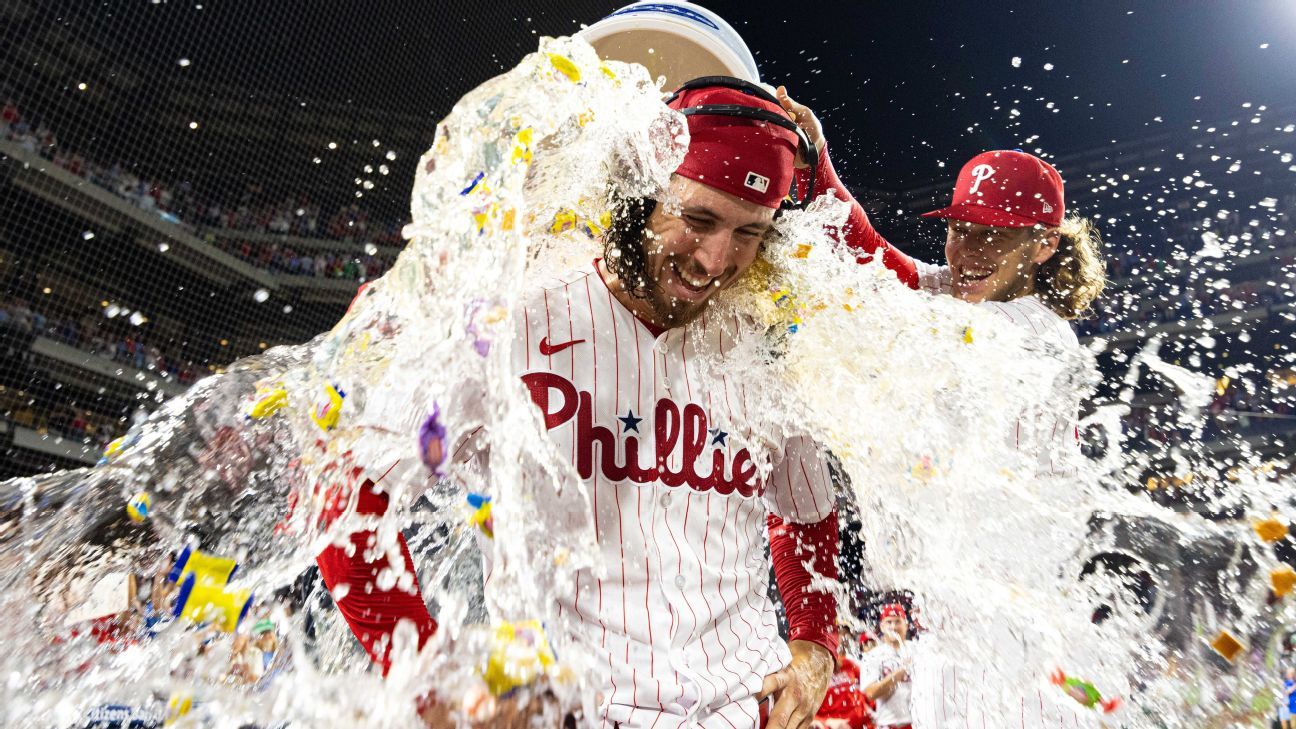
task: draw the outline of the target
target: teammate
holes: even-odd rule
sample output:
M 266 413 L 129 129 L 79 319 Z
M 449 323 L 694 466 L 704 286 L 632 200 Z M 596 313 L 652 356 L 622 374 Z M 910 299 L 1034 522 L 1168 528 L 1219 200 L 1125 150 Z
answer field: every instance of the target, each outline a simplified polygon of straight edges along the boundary
M 877 255 L 907 286 L 950 295 L 988 309 L 1054 347 L 1059 357 L 1079 357 L 1081 345 L 1067 321 L 1084 315 L 1106 284 L 1097 231 L 1087 219 L 1067 215 L 1062 177 L 1053 166 L 1035 156 L 1021 151 L 989 151 L 972 158 L 958 173 L 951 205 L 923 215 L 948 220 L 944 267 L 914 261 L 875 231 L 863 209 L 842 185 L 831 165 L 820 122 L 808 108 L 793 101 L 782 87 L 777 93 L 785 109 L 798 121 L 819 151 L 815 188 L 849 203 L 851 211 L 840 235 L 865 260 Z M 1073 472 L 1079 455 L 1077 421 L 1081 390 L 1064 377 L 1054 384 L 1054 401 L 1021 413 L 1006 439 L 1035 462 L 1036 477 L 1044 479 Z M 1027 725 L 1026 705 L 1039 706 L 1038 722 L 1045 722 L 1043 700 L 1023 701 L 1023 725 Z M 894 714 L 889 718 L 879 703 L 877 724 L 902 723 Z M 944 695 L 942 700 L 968 706 L 967 696 Z M 949 666 L 949 686 L 962 686 L 954 666 Z M 886 652 L 886 637 L 872 653 Z
M 878 629 L 882 639 L 874 649 L 870 651 L 861 667 L 861 683 L 868 698 L 875 702 L 874 720 L 878 729 L 911 729 L 911 679 L 909 673 L 912 659 L 907 648 L 909 625 L 908 617 L 903 606 L 897 603 L 889 603 L 879 610 Z
M 819 151 L 815 190 L 831 190 L 837 198 L 850 203 L 850 213 L 841 236 L 866 259 L 876 255 L 908 286 L 950 295 L 986 308 L 1055 347 L 1063 357 L 1080 352 L 1077 336 L 1066 321 L 1083 316 L 1106 285 L 1098 232 L 1088 219 L 1066 215 L 1063 180 L 1054 167 L 1036 156 L 1016 150 L 982 152 L 963 166 L 957 179 L 951 205 L 922 215 L 948 220 L 944 267 L 915 261 L 887 241 L 872 226 L 866 213 L 839 181 L 830 160 L 821 125 L 811 110 L 793 101 L 780 86 L 779 100 L 806 132 Z M 1023 413 L 1008 439 L 1021 451 L 1034 454 L 1039 476 L 1058 475 L 1075 470 L 1071 459 L 1079 455 L 1075 417 L 1080 407 L 1078 390 L 1058 382 L 1057 395 L 1067 405 Z M 1069 413 L 1065 421 L 1055 413 Z
M 600 717 L 603 726 L 806 727 L 822 700 L 832 673 L 837 645 L 833 596 L 810 588 L 811 572 L 835 579 L 838 529 L 828 472 L 819 447 L 806 437 L 772 441 L 762 430 L 761 413 L 746 411 L 744 382 L 728 378 L 717 389 L 701 389 L 696 355 L 704 337 L 723 349 L 731 334 L 707 312 L 710 297 L 742 278 L 755 260 L 791 182 L 798 147 L 810 149 L 773 97 L 733 81 L 683 90 L 670 105 L 688 111 L 690 146 L 664 200 L 623 200 L 616 207 L 602 258 L 526 295 L 516 315 L 517 371 L 542 414 L 547 433 L 571 459 L 589 492 L 605 574 L 576 573 L 576 594 L 555 596 L 560 607 L 596 639 L 608 675 Z M 338 607 L 375 662 L 388 666 L 388 640 L 398 620 L 411 620 L 423 643 L 437 628 L 417 590 L 382 589 L 374 577 L 389 565 L 384 558 L 366 560 L 373 531 L 352 534 L 350 548 L 331 546 L 318 556 L 322 578 L 338 598 Z M 455 478 L 475 424 L 465 411 L 441 402 L 444 431 L 429 429 L 423 458 Z M 791 627 L 789 645 L 778 637 L 763 553 L 766 527 L 776 579 Z M 377 515 L 388 507 L 379 476 L 362 487 L 358 512 Z M 390 429 L 388 400 L 373 394 L 362 419 Z M 734 105 L 762 111 L 786 125 L 725 114 Z M 509 705 L 490 724 L 525 719 L 528 709 Z M 771 465 L 769 480 L 758 482 L 756 465 Z M 402 540 L 399 553 L 412 574 L 411 555 Z M 448 720 L 442 708 L 424 715 L 432 721 Z M 772 709 L 760 700 L 774 696 Z

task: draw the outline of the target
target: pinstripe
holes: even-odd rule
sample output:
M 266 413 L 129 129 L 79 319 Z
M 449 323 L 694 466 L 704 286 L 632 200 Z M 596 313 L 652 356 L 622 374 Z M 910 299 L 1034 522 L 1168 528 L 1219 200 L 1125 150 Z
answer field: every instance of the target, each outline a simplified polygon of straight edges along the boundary
M 587 478 L 594 526 L 606 572 L 599 577 L 587 569 L 575 574 L 576 595 L 563 601 L 571 617 L 601 632 L 593 643 L 608 671 L 605 723 L 670 726 L 695 722 L 708 726 L 755 727 L 758 720 L 748 693 L 787 658 L 766 593 L 768 565 L 763 556 L 767 507 L 794 521 L 829 502 L 831 485 L 804 446 L 751 452 L 752 461 L 773 466 L 781 476 L 749 496 L 637 481 L 628 476 L 611 478 L 599 459 L 627 459 L 630 439 L 637 438 L 639 465 L 653 464 L 659 401 L 671 401 L 666 410 L 682 416 L 685 406 L 701 408 L 706 427 L 729 431 L 733 439 L 721 445 L 708 438 L 692 472 L 701 478 L 714 473 L 713 453 L 731 460 L 740 449 L 766 442 L 746 415 L 745 387 L 724 377 L 711 389 L 700 380 L 701 344 L 731 350 L 727 327 L 678 328 L 656 335 L 615 299 L 594 268 L 587 268 L 531 295 L 516 320 L 523 330 L 515 363 L 526 371 L 565 379 L 577 393 L 586 393 L 584 426 L 574 417 L 553 426 L 548 433 L 575 464 L 578 446 L 594 457 L 593 471 Z M 681 439 L 665 459 L 673 473 L 683 465 Z M 544 338 L 553 346 L 574 342 L 551 356 L 531 350 Z M 553 393 L 549 413 L 554 415 L 570 395 Z M 602 440 L 582 445 L 576 441 L 592 428 Z M 638 426 L 618 421 L 632 406 Z M 584 285 L 585 307 L 572 300 Z M 678 575 L 687 578 L 680 589 L 673 583 Z

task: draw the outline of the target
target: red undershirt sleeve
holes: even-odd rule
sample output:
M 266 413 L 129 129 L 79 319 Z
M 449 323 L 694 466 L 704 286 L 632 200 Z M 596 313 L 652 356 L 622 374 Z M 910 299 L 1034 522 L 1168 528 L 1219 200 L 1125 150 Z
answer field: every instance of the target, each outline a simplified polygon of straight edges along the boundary
M 384 676 L 390 668 L 390 636 L 401 619 L 410 620 L 416 628 L 420 650 L 436 631 L 437 625 L 429 613 L 415 577 L 414 591 L 409 592 L 396 588 L 381 591 L 375 584 L 378 573 L 390 564 L 385 556 L 368 562 L 363 555 L 370 549 L 374 531 L 367 530 L 350 534 L 350 556 L 347 548 L 333 545 L 326 548 L 316 557 L 322 579 L 330 591 L 336 595 L 339 587 L 346 585 L 347 593 L 335 601 L 340 612 L 373 661 L 381 665 Z M 388 496 L 374 490 L 372 481 L 367 480 L 362 484 L 356 512 L 365 515 L 381 515 L 387 510 Z M 415 575 L 412 557 L 402 535 L 398 545 L 406 570 Z M 325 511 L 324 519 L 331 520 L 340 515 L 341 507 Z M 346 504 L 344 499 L 335 499 L 334 503 Z
M 776 581 L 789 623 L 789 639 L 809 641 L 824 647 L 836 657 L 839 639 L 836 624 L 836 600 L 832 593 L 811 588 L 813 574 L 834 580 L 838 578 L 838 553 L 839 529 L 837 513 L 833 511 L 821 521 L 811 524 L 801 524 L 785 520 L 770 511 L 767 516 L 771 555 Z M 806 562 L 810 562 L 811 569 L 807 569 Z
M 825 145 L 819 156 L 815 181 L 815 194 L 820 195 L 830 191 L 839 200 L 846 202 L 850 205 L 850 212 L 844 225 L 839 229 L 831 231 L 835 237 L 857 252 L 861 263 L 868 262 L 880 249 L 883 264 L 897 275 L 901 282 L 913 289 L 919 288 L 919 277 L 915 261 L 890 243 L 872 226 L 867 214 L 838 178 Z M 799 169 L 797 173 L 798 193 L 804 195 L 807 187 L 808 169 Z

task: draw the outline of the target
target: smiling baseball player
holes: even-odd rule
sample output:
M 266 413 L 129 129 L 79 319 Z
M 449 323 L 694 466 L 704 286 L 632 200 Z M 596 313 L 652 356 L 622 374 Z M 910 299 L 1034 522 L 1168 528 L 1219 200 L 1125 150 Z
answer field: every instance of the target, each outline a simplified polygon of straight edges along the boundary
M 780 87 L 779 98 L 785 109 L 800 123 L 819 151 L 814 189 L 830 192 L 851 206 L 840 235 L 864 260 L 877 256 L 909 287 L 952 296 L 988 309 L 1053 347 L 1064 356 L 1079 355 L 1080 344 L 1068 321 L 1083 316 L 1106 285 L 1098 233 L 1088 219 L 1066 215 L 1064 184 L 1056 169 L 1042 159 L 1019 150 L 989 151 L 976 156 L 963 166 L 956 181 L 951 205 L 922 215 L 948 220 L 944 266 L 915 261 L 876 232 L 864 210 L 839 180 L 830 159 L 820 123 L 811 110 L 794 101 Z M 1050 406 L 1022 414 L 1008 438 L 1020 451 L 1035 454 L 1037 475 L 1047 476 L 1071 473 L 1079 450 L 1076 417 L 1080 405 L 1078 389 L 1059 382 L 1058 394 L 1070 407 Z
M 669 104 L 687 115 L 690 145 L 663 201 L 632 200 L 616 207 L 603 257 L 525 295 L 516 321 L 516 370 L 540 410 L 547 433 L 570 459 L 589 493 L 604 576 L 578 572 L 575 595 L 556 595 L 561 610 L 573 613 L 595 639 L 607 669 L 601 726 L 807 727 L 825 694 L 836 652 L 835 603 L 831 595 L 810 589 L 812 573 L 835 579 L 838 529 L 830 480 L 821 449 L 807 437 L 772 442 L 761 434 L 761 413 L 747 412 L 743 391 L 753 384 L 729 377 L 710 388 L 702 386 L 698 352 L 730 348 L 730 328 L 707 309 L 710 298 L 742 278 L 755 260 L 792 182 L 795 156 L 812 148 L 772 96 L 731 78 L 687 85 Z M 373 659 L 387 667 L 388 639 L 398 619 L 413 621 L 423 642 L 437 629 L 417 591 L 379 588 L 375 576 L 388 566 L 385 559 L 365 560 L 372 531 L 352 534 L 351 549 L 332 546 L 317 557 L 325 583 L 340 597 L 338 607 Z M 450 406 L 441 413 L 446 431 L 427 438 L 429 466 L 445 466 L 452 477 L 474 423 Z M 764 556 L 767 529 L 774 571 L 790 625 L 790 643 L 779 638 L 774 607 L 767 595 L 768 564 Z M 357 511 L 377 515 L 388 507 L 379 478 L 362 489 Z M 410 552 L 400 543 L 406 572 L 413 573 Z M 764 482 L 757 475 L 760 464 L 772 469 Z
M 987 151 L 964 164 L 956 180 L 951 205 L 923 215 L 947 220 L 946 266 L 917 262 L 895 247 L 874 229 L 864 210 L 839 181 L 829 158 L 820 123 L 810 109 L 793 101 L 781 87 L 778 99 L 819 150 L 814 189 L 829 191 L 851 208 L 839 235 L 866 260 L 876 256 L 909 287 L 952 296 L 990 310 L 1054 349 L 1058 356 L 1080 361 L 1081 346 L 1068 321 L 1084 315 L 1106 284 L 1098 233 L 1087 219 L 1067 215 L 1062 177 L 1054 167 L 1038 157 L 1018 150 Z M 1077 422 L 1081 392 L 1067 374 L 1054 383 L 1055 400 L 1023 411 L 1006 437 L 1008 443 L 1034 460 L 1035 476 L 1042 481 L 1074 472 L 1079 454 Z M 950 665 L 942 668 L 939 701 L 968 717 L 980 712 L 969 686 L 975 685 Z M 1032 696 L 1021 698 L 1021 727 L 1078 721 L 1075 712 L 1047 704 L 1038 687 Z M 879 724 L 889 721 L 904 726 L 900 720 L 879 718 Z M 943 707 L 938 722 L 947 720 Z

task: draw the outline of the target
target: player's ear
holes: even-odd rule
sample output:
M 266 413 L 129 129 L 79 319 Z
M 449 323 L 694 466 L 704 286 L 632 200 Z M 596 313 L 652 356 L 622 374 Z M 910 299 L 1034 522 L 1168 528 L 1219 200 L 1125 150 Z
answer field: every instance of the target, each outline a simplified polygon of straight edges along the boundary
M 1060 243 L 1060 231 L 1056 228 L 1051 228 L 1042 232 L 1036 239 L 1041 245 L 1032 256 L 1032 262 L 1038 265 L 1046 261 L 1056 253 Z

